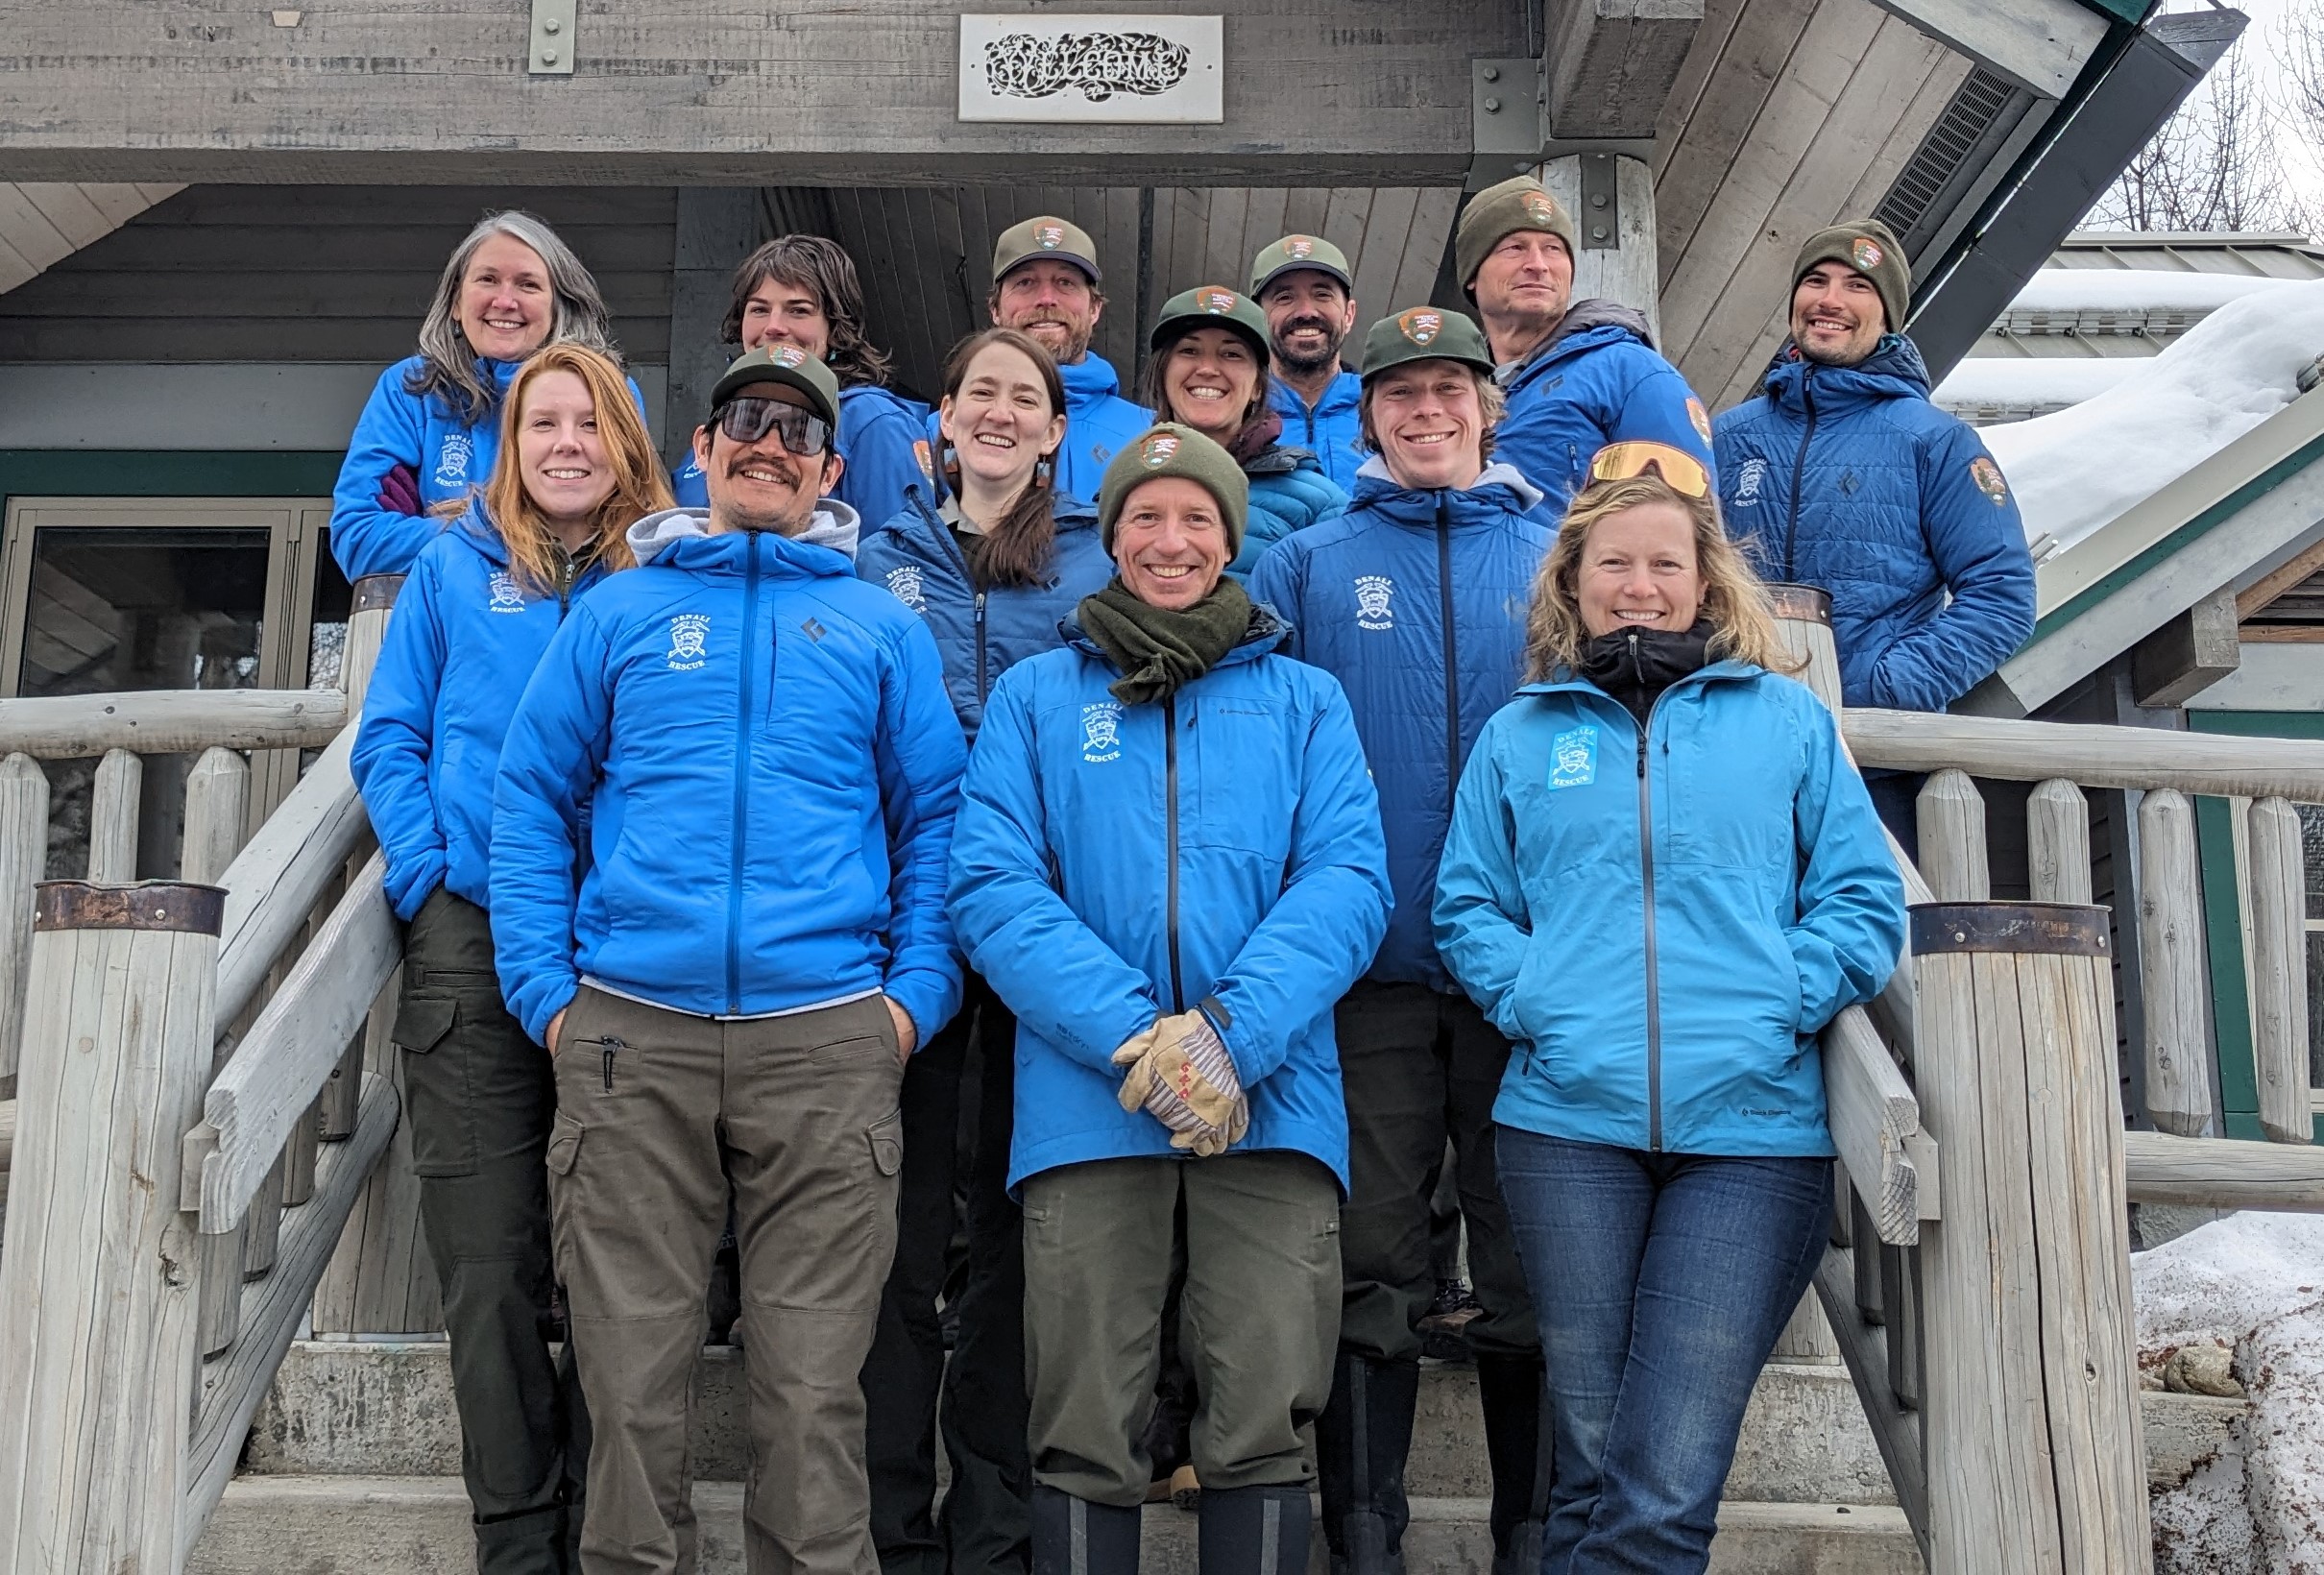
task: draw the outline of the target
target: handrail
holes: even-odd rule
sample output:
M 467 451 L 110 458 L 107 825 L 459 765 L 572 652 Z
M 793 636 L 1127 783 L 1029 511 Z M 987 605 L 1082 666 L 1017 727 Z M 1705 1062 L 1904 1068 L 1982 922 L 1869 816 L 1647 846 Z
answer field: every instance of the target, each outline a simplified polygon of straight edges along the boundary
M 373 855 L 213 1080 L 204 1102 L 204 1120 L 184 1135 L 181 1208 L 199 1211 L 203 1234 L 221 1234 L 238 1225 L 298 1122 L 308 1111 L 400 957 L 401 940 L 383 891 L 384 858 Z
M 2137 1130 L 2124 1133 L 2126 1194 L 2131 1201 L 2231 1209 L 2324 1213 L 2324 1147 L 2206 1137 L 2190 1137 Z
M 370 827 L 351 776 L 350 761 L 355 728 L 344 728 L 218 880 L 228 890 L 220 947 L 217 1021 L 222 1027 L 234 1021 L 254 1000 L 269 969 L 286 949 Z
M 130 691 L 61 696 L 0 699 L 0 755 L 18 751 L 38 760 L 99 757 L 115 748 L 150 755 L 192 752 L 220 745 L 242 750 L 321 746 L 342 731 L 349 717 L 348 696 L 336 690 L 198 690 Z
M 1918 1245 L 1920 1221 L 1938 1218 L 1937 1145 L 1923 1129 L 1917 1097 L 1891 1057 L 1868 1015 L 1859 1007 L 1849 1007 L 1822 1034 L 1829 1126 L 1836 1150 L 1881 1242 L 1896 1246 Z
M 2324 803 L 2324 742 L 2203 734 L 2114 725 L 2073 724 L 1852 708 L 1842 714 L 1843 736 L 1858 763 L 1865 767 L 1928 772 L 1956 767 L 1974 777 L 2024 782 L 2063 779 L 2087 787 L 2124 789 L 2174 789 L 2189 793 Z

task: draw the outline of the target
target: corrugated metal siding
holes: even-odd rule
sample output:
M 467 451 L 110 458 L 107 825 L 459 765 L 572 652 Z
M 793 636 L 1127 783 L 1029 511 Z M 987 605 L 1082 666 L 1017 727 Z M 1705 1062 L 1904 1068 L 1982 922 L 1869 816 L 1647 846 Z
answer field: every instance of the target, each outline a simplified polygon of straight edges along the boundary
M 666 361 L 676 198 L 670 188 L 264 186 L 207 185 L 185 188 L 0 297 L 0 360 L 60 362 L 159 360 L 390 362 L 409 352 L 446 256 L 478 216 L 495 209 L 520 206 L 550 222 L 593 270 L 608 301 L 623 351 L 635 362 Z

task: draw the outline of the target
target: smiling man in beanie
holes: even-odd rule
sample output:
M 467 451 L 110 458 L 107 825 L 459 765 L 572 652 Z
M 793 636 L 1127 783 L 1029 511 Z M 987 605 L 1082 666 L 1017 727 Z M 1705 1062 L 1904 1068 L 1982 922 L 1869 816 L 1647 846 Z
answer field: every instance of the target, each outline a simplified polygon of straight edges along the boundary
M 1132 440 L 1108 466 L 1100 494 L 1100 521 L 1118 577 L 1082 602 L 1067 645 L 1012 666 L 987 701 L 954 848 L 949 906 L 968 960 L 1018 1016 L 1015 1125 L 1009 1180 L 1023 1205 L 1034 1575 L 1133 1575 L 1151 1463 L 1144 1452 L 1180 1217 L 1184 1243 L 1180 1355 L 1198 1376 L 1191 1446 L 1200 1483 L 1200 1575 L 1257 1575 L 1306 1568 L 1311 1477 L 1298 1432 L 1324 1405 L 1340 1315 L 1338 1222 L 1348 1147 L 1331 1007 L 1378 947 L 1390 902 L 1377 800 L 1344 693 L 1329 674 L 1277 653 L 1285 627 L 1223 573 L 1245 530 L 1246 480 L 1232 456 L 1191 427 L 1164 424 Z
M 1553 527 L 1584 482 L 1593 454 L 1610 441 L 1644 440 L 1670 445 L 1711 463 L 1711 425 L 1706 410 L 1675 368 L 1655 350 L 1645 316 L 1631 304 L 1600 299 L 1571 300 L 1579 240 L 1574 221 L 1537 179 L 1520 176 L 1479 192 L 1463 211 L 1455 231 L 1456 275 L 1478 311 L 1508 402 L 1508 415 L 1497 432 L 1498 453 L 1546 495 L 1538 516 Z
M 1716 424 L 1717 478 L 1724 521 L 1764 579 L 1816 585 L 1828 592 L 1846 704 L 1939 712 L 1996 670 L 2031 633 L 2035 613 L 2034 570 L 2017 506 L 1997 465 L 1971 426 L 1930 403 L 1928 377 L 1915 345 L 1900 331 L 1910 299 L 1910 271 L 1896 237 L 1876 220 L 1851 220 L 1811 235 L 1795 261 L 1788 338 L 1764 376 L 1761 396 L 1723 414 Z M 1913 777 L 1891 775 L 1872 781 L 1884 820 L 1911 847 Z
M 854 575 L 855 514 L 825 497 L 837 479 L 838 384 L 827 366 L 796 345 L 774 342 L 740 356 L 719 379 L 693 447 L 708 483 L 709 508 L 649 514 L 627 533 L 639 565 L 573 606 L 519 702 L 496 785 L 491 903 L 497 972 L 511 1012 L 552 1056 L 558 1110 L 546 1157 L 554 1253 L 594 1434 L 579 1563 L 584 1575 L 674 1575 L 697 1564 L 687 1460 L 688 1385 L 705 1332 L 705 1287 L 733 1184 L 749 1372 L 751 1467 L 743 1532 L 751 1575 L 866 1575 L 873 1569 L 860 1372 L 897 1233 L 903 1059 L 956 1010 L 962 983 L 941 898 L 965 750 L 926 623 L 887 592 Z

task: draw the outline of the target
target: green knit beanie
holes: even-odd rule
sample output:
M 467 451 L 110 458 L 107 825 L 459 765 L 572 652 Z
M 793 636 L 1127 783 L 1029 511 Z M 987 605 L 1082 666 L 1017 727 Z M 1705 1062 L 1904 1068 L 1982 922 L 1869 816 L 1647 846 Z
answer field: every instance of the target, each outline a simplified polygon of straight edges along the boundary
M 1522 230 L 1546 231 L 1562 240 L 1570 257 L 1578 259 L 1580 247 L 1578 230 L 1573 219 L 1535 178 L 1518 176 L 1480 191 L 1461 213 L 1455 235 L 1456 278 L 1464 293 L 1470 292 L 1478 271 L 1488 254 L 1508 235 Z
M 1911 273 L 1903 250 L 1892 230 L 1876 219 L 1845 220 L 1809 237 L 1798 254 L 1792 276 L 1794 288 L 1808 272 L 1822 262 L 1837 261 L 1871 279 L 1884 306 L 1887 331 L 1901 332 L 1910 300 Z
M 1100 489 L 1099 511 L 1102 545 L 1109 555 L 1114 549 L 1115 525 L 1128 494 L 1148 480 L 1167 475 L 1193 479 L 1210 492 L 1220 505 L 1226 535 L 1229 561 L 1241 552 L 1247 526 L 1248 482 L 1237 462 L 1218 443 L 1188 426 L 1164 422 L 1121 448 L 1105 470 Z

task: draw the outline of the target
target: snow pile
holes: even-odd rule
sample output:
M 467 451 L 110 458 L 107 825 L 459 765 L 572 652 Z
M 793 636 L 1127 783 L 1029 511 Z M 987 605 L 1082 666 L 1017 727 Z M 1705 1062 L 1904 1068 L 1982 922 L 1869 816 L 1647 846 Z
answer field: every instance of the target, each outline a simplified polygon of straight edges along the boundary
M 2324 1217 L 2244 1212 L 2217 1221 L 2131 1260 L 2141 1369 L 2151 1380 L 2168 1369 L 2179 1375 L 2206 1366 L 2199 1358 L 2214 1343 L 2233 1348 L 2233 1373 L 2251 1396 L 2252 1410 L 2228 1449 L 2181 1485 L 2152 1498 L 2158 1575 L 2218 1575 L 2245 1571 L 2288 1575 L 2324 1570 Z
M 2108 390 L 2146 367 L 2151 357 L 2071 358 L 1986 356 L 1963 359 L 1932 393 L 1933 401 L 1946 409 L 2079 403 Z
M 2240 436 L 2297 398 L 2297 374 L 2324 351 L 2324 279 L 2269 287 L 2220 307 L 2169 347 L 2109 389 L 2071 408 L 2029 421 L 1987 426 L 1980 433 L 2017 494 L 2029 541 L 2047 535 L 2070 547 Z
M 2009 312 L 2091 312 L 2210 311 L 2251 294 L 2296 281 L 2268 277 L 2145 270 L 2077 269 L 2041 268 L 2010 303 Z

